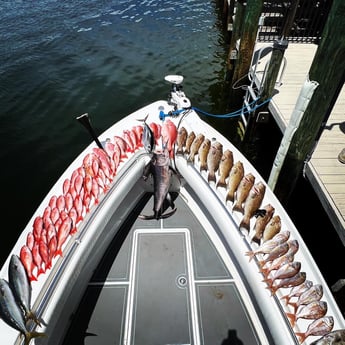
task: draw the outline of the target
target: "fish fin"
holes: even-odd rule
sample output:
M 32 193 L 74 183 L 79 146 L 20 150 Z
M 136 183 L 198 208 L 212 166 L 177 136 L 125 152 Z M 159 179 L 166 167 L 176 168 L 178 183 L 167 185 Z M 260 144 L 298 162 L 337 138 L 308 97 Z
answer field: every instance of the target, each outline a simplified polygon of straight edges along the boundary
M 288 305 L 289 303 L 290 298 L 289 295 L 285 295 L 283 296 L 279 299 L 284 300 L 285 300 L 285 304 Z
M 247 256 L 249 256 L 249 262 L 252 260 L 255 255 L 254 251 L 248 251 L 244 254 Z
M 255 217 L 259 217 L 259 216 L 263 217 L 265 216 L 267 211 L 264 209 L 259 209 L 255 211 L 254 215 Z
M 32 320 L 40 327 L 42 326 L 40 321 L 37 317 L 35 313 L 33 311 L 29 311 L 27 315 L 26 316 L 26 320 Z
M 216 177 L 214 172 L 209 172 L 208 177 L 208 182 L 214 181 L 212 182 L 216 183 Z
M 171 216 L 176 212 L 177 208 L 174 208 L 172 211 L 165 213 L 160 216 L 160 219 L 165 219 Z
M 226 197 L 226 201 L 229 201 L 234 202 L 234 195 L 233 194 L 228 192 Z
M 207 171 L 207 164 L 204 164 L 200 165 L 200 172 L 203 171 Z
M 140 214 L 139 213 L 138 218 L 144 220 L 149 220 L 156 219 L 156 216 L 154 214 L 150 215 L 146 215 Z
M 25 338 L 25 343 L 23 344 L 28 345 L 29 345 L 30 341 L 34 338 L 42 337 L 46 337 L 46 334 L 42 332 L 27 332 L 24 334 Z
M 286 315 L 289 319 L 291 326 L 294 327 L 296 319 L 296 315 L 292 313 L 285 313 Z
M 260 242 L 261 240 L 258 236 L 254 235 L 251 240 L 251 242 L 258 243 L 256 244 L 260 245 Z
M 302 332 L 295 332 L 295 334 L 298 338 L 299 339 L 299 343 L 302 344 L 305 340 L 307 338 L 307 334 Z
M 246 216 L 245 216 L 240 223 L 239 228 L 242 229 L 246 229 L 249 233 L 250 229 L 250 218 Z
M 219 179 L 216 185 L 216 188 L 221 187 L 226 188 L 226 184 L 224 180 Z
M 242 213 L 243 215 L 244 210 L 242 206 L 239 202 L 236 202 L 233 206 L 232 211 L 236 211 Z

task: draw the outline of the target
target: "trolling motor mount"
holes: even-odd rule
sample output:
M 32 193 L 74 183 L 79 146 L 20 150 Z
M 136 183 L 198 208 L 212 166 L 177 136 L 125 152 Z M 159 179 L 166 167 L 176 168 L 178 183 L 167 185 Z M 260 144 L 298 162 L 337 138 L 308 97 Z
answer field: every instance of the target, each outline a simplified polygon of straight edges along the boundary
M 189 99 L 187 98 L 182 90 L 182 86 L 183 76 L 179 75 L 167 75 L 166 77 L 165 75 L 165 80 L 172 84 L 171 90 L 169 96 L 168 102 L 175 106 L 175 110 L 179 110 L 186 109 L 191 107 L 191 103 Z

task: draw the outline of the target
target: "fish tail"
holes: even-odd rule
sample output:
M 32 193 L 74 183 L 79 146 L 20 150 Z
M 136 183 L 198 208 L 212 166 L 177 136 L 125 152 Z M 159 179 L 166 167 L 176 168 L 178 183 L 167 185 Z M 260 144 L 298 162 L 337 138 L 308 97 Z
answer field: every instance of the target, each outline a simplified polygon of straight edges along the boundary
M 33 320 L 37 325 L 41 327 L 41 323 L 34 312 L 33 311 L 29 311 L 27 315 L 26 316 L 26 320 Z
M 275 295 L 275 294 L 278 289 L 278 287 L 276 287 L 273 285 L 265 287 L 271 291 L 271 296 Z
M 243 228 L 247 230 L 249 233 L 250 227 L 250 218 L 248 216 L 244 216 L 239 226 L 240 229 Z
M 176 151 L 176 155 L 183 155 L 184 151 L 183 153 L 183 148 L 178 148 Z
M 54 257 L 61 256 L 62 258 L 63 254 L 61 248 L 58 248 L 54 254 Z
M 267 277 L 263 279 L 262 282 L 265 282 L 270 289 L 271 289 L 271 288 L 273 284 L 273 280 L 270 278 Z
M 302 344 L 305 340 L 307 338 L 307 334 L 302 332 L 295 332 L 295 333 L 299 340 L 300 344 Z
M 25 333 L 25 343 L 23 344 L 28 345 L 29 345 L 30 341 L 34 338 L 42 337 L 46 337 L 46 334 L 42 332 L 38 332 L 32 331 L 34 332 L 29 332 Z
M 229 201 L 234 202 L 234 194 L 229 191 L 227 194 L 226 198 L 226 202 L 227 201 L 231 200 Z
M 210 171 L 208 175 L 208 182 L 214 181 L 212 182 L 216 183 L 216 178 L 215 173 L 214 171 Z
M 258 270 L 266 277 L 267 277 L 269 270 L 269 269 L 262 267 Z
M 288 305 L 289 303 L 290 298 L 289 295 L 285 295 L 283 296 L 279 299 L 284 300 L 285 300 L 285 304 Z
M 244 254 L 247 256 L 249 256 L 249 262 L 252 260 L 255 255 L 254 251 L 248 251 Z
M 216 185 L 217 189 L 218 187 L 222 187 L 226 188 L 226 183 L 224 179 L 219 179 Z
M 200 172 L 203 171 L 207 171 L 207 164 L 201 164 L 200 167 Z
M 192 164 L 194 164 L 194 156 L 191 154 L 190 154 L 187 159 L 187 163 Z
M 296 326 L 295 325 L 296 319 L 296 315 L 292 313 L 286 313 L 286 315 L 289 319 L 291 326 L 292 327 Z
M 244 210 L 241 204 L 242 203 L 236 202 L 233 206 L 232 211 L 233 211 L 241 212 L 243 215 Z
M 254 235 L 251 240 L 251 242 L 258 243 L 256 244 L 260 245 L 260 238 L 256 235 Z

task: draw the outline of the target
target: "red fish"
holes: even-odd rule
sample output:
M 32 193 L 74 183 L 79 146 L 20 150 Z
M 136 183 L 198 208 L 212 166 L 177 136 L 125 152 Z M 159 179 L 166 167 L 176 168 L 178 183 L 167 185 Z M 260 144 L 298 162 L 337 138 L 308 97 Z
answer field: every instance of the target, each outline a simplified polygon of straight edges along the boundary
M 65 208 L 68 213 L 69 211 L 73 206 L 73 198 L 70 192 L 67 192 L 64 197 L 65 197 Z
M 49 205 L 51 208 L 52 210 L 55 206 L 56 208 L 56 203 L 57 197 L 58 196 L 54 195 L 50 198 Z
M 120 150 L 121 154 L 121 158 L 127 158 L 127 144 L 123 137 L 118 136 L 114 136 L 114 143 L 117 144 L 117 145 Z
M 57 207 L 54 207 L 51 211 L 51 215 L 50 215 L 52 223 L 55 225 L 57 221 L 60 217 L 60 213 Z
M 37 216 L 34 221 L 33 226 L 33 234 L 36 241 L 40 239 L 42 230 L 43 230 L 43 220 L 41 216 Z
M 65 210 L 65 199 L 64 195 L 60 195 L 59 197 L 58 195 L 57 202 L 57 207 L 60 212 L 63 212 L 61 211 Z
M 178 131 L 176 125 L 169 119 L 168 119 L 163 122 L 163 124 L 161 128 L 161 134 L 163 142 L 163 143 L 167 145 L 167 148 L 169 152 L 170 157 L 172 157 L 173 153 L 173 146 L 175 143 L 178 135 Z
M 45 273 L 45 269 L 42 267 L 43 261 L 41 256 L 39 252 L 39 245 L 36 241 L 32 249 L 32 254 L 33 260 L 38 269 L 37 273 L 37 277 L 38 276 L 43 273 Z
M 31 251 L 33 247 L 35 242 L 34 236 L 32 232 L 29 232 L 27 236 L 26 243 L 26 244 Z
M 25 245 L 24 244 L 21 248 L 20 253 L 20 258 L 25 268 L 28 275 L 29 280 L 32 281 L 37 281 L 37 277 L 35 276 L 33 272 L 36 267 L 35 263 L 34 262 L 31 250 Z
M 122 136 L 126 142 L 127 144 L 127 151 L 130 152 L 134 152 L 136 147 L 136 143 L 133 140 L 133 138 L 130 131 L 128 130 L 123 130 Z
M 159 145 L 159 140 L 161 137 L 161 126 L 158 124 L 154 122 L 151 122 L 149 125 L 149 126 L 151 129 L 154 135 L 155 140 L 155 144 L 158 145 Z
M 70 230 L 72 229 L 72 219 L 69 217 L 62 221 L 62 222 L 58 229 L 57 234 L 57 246 L 56 250 L 54 254 L 54 258 L 55 257 L 59 255 L 62 256 L 62 247 L 65 242 L 70 234 Z
M 39 252 L 42 259 L 45 265 L 45 269 L 49 269 L 51 268 L 49 260 L 49 253 L 47 244 L 42 240 L 40 240 L 38 244 L 39 244 Z
M 300 345 L 304 342 L 307 337 L 312 336 L 323 336 L 333 330 L 334 324 L 334 318 L 331 316 L 324 316 L 324 317 L 314 320 L 308 327 L 306 331 L 307 332 L 297 332 L 295 333 L 296 335 L 299 339 Z
M 65 194 L 69 191 L 70 185 L 70 179 L 66 178 L 63 183 L 63 188 L 62 186 L 63 190 L 63 194 Z

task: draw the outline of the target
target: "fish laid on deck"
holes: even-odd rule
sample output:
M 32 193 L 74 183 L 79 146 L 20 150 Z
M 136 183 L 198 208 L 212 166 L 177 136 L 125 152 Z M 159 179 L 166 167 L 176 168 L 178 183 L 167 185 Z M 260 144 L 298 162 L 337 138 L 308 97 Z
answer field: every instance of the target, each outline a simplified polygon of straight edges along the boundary
M 13 328 L 19 331 L 25 338 L 25 345 L 29 344 L 32 338 L 40 337 L 44 337 L 45 335 L 44 333 L 33 331 L 34 332 L 29 331 L 26 327 L 24 316 L 20 306 L 17 303 L 14 296 L 9 284 L 4 278 L 0 278 L 0 315 L 3 321 Z
M 233 166 L 231 170 L 230 170 L 227 187 L 228 192 L 227 193 L 226 197 L 226 201 L 229 201 L 234 202 L 235 197 L 235 193 L 245 173 L 244 172 L 244 167 L 242 162 L 241 161 L 237 161 Z
M 149 174 L 151 173 L 153 177 L 154 185 L 154 205 L 153 209 L 154 213 L 153 215 L 140 215 L 139 217 L 142 219 L 157 219 L 166 218 L 172 215 L 176 210 L 174 203 L 169 192 L 170 183 L 173 170 L 170 164 L 170 154 L 167 148 L 164 148 L 162 152 L 154 152 L 152 158 L 150 162 L 147 166 L 144 172 L 143 177 L 145 181 L 147 179 Z M 165 213 L 163 212 L 170 206 L 172 209 L 172 211 Z

